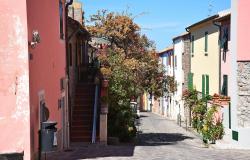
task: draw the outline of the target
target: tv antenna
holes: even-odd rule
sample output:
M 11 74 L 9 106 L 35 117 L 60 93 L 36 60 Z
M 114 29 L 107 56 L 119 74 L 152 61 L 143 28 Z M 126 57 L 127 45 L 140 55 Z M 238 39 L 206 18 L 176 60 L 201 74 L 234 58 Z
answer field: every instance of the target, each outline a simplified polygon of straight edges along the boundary
M 212 16 L 213 9 L 214 5 L 213 7 L 213 1 L 211 0 L 209 0 L 208 11 L 208 17 Z

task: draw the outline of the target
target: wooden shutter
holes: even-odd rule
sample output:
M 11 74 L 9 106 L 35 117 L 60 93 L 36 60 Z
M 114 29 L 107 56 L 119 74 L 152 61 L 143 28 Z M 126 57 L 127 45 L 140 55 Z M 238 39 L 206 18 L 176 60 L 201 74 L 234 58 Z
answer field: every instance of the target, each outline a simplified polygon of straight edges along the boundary
M 193 73 L 188 73 L 188 89 L 191 90 L 193 89 Z
M 202 98 L 206 97 L 205 96 L 205 75 L 202 75 Z
M 223 81 L 224 91 L 224 95 L 227 96 L 228 94 L 228 75 L 223 75 Z
M 206 96 L 210 95 L 209 94 L 209 75 L 206 75 Z

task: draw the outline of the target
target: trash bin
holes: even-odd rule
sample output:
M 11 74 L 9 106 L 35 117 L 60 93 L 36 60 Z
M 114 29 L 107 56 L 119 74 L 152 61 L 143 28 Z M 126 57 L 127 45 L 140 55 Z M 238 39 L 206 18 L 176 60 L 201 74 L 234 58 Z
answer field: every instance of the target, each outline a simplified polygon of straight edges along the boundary
M 42 122 L 41 129 L 41 151 L 44 152 L 54 151 L 56 149 L 57 143 L 56 134 L 57 128 L 54 126 L 58 123 L 57 122 L 51 121 L 45 121 L 47 122 Z

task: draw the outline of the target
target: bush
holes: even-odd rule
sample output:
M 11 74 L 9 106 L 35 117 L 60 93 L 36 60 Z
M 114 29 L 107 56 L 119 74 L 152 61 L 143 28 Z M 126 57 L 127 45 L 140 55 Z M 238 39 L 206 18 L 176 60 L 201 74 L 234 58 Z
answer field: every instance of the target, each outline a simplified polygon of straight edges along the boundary
M 118 137 L 120 141 L 125 142 L 127 142 L 131 140 L 136 134 L 136 129 L 134 121 L 135 119 L 135 115 L 129 105 L 120 105 L 116 106 L 109 106 L 108 126 L 108 135 L 112 137 Z
M 222 138 L 224 134 L 224 129 L 223 125 L 221 121 L 216 121 L 214 117 L 216 112 L 218 112 L 217 106 L 212 106 L 207 112 L 204 121 L 204 126 L 203 124 L 202 132 L 203 138 L 211 141 L 214 142 L 219 139 L 223 139 Z

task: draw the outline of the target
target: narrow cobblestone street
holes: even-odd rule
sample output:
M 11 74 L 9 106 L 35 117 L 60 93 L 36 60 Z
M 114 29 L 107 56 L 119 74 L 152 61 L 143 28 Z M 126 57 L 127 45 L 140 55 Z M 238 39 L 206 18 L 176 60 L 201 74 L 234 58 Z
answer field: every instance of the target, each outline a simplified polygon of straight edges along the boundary
M 210 148 L 205 148 L 201 140 L 191 133 L 180 127 L 174 122 L 166 119 L 157 115 L 150 113 L 141 113 L 141 122 L 139 126 L 139 130 L 140 130 L 136 145 L 105 146 L 91 145 L 77 145 L 72 147 L 73 150 L 70 152 L 58 153 L 54 153 L 53 155 L 49 155 L 47 159 L 52 160 L 69 160 L 92 159 L 101 159 L 106 160 L 110 159 L 119 160 L 127 159 L 140 160 L 196 160 L 250 160 L 250 151 L 246 150 L 222 150 Z

